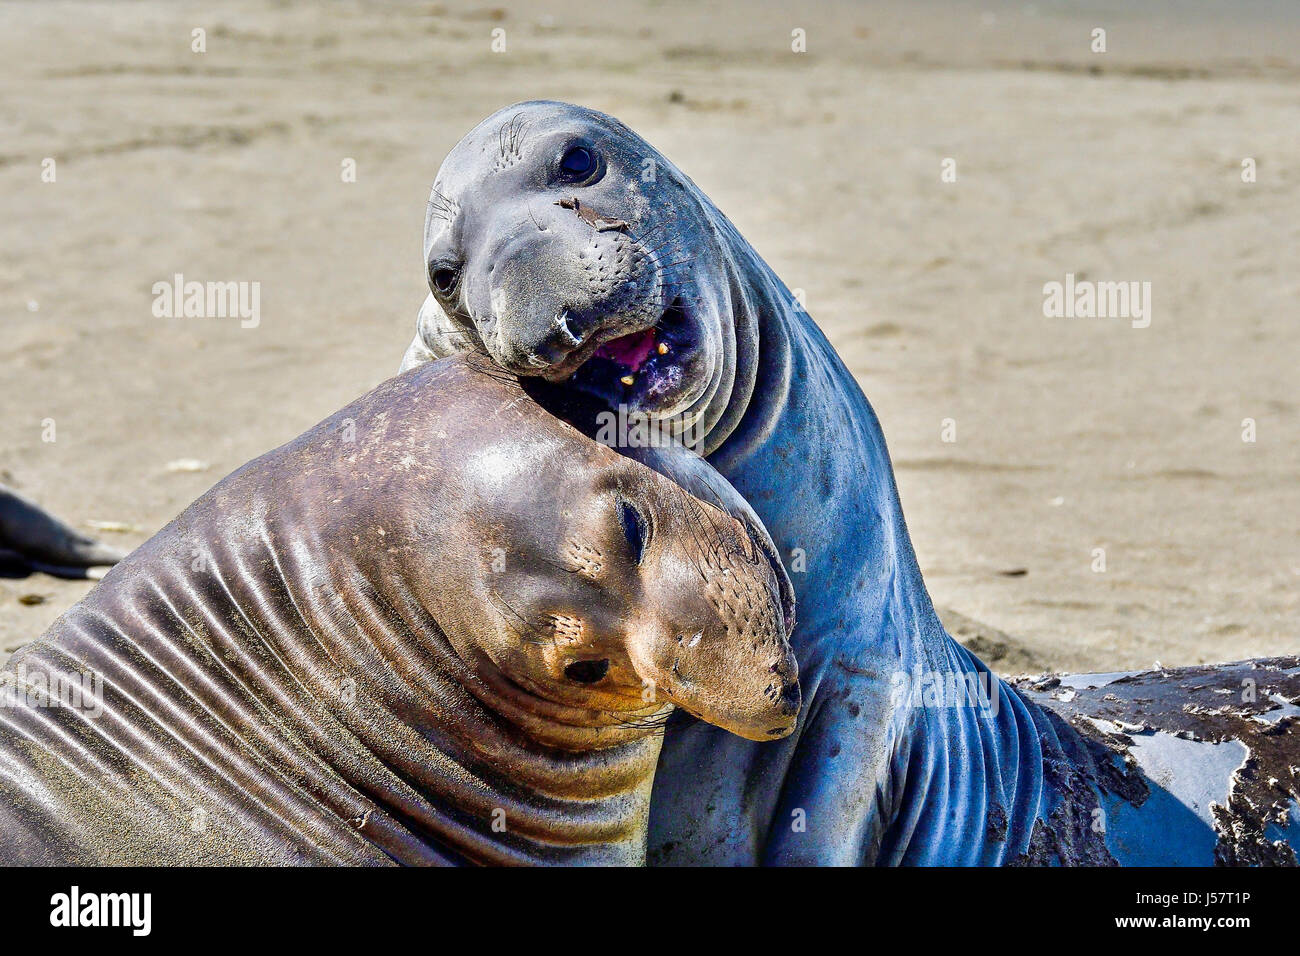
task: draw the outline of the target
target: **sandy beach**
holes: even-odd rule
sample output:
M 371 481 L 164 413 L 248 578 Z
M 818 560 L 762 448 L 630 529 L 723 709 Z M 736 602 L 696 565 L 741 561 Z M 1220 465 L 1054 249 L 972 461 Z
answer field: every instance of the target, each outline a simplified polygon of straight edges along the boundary
M 289 439 L 396 371 L 426 289 L 420 244 L 427 194 L 443 154 L 482 117 L 515 100 L 555 97 L 614 113 L 665 152 L 706 191 L 805 302 L 871 398 L 889 439 L 908 523 L 931 593 L 953 630 L 1003 671 L 1110 670 L 1295 653 L 1300 646 L 1300 274 L 1300 10 L 1279 0 L 1226 4 L 907 3 L 606 4 L 340 4 L 0 3 L 0 331 L 0 480 L 70 521 L 125 548 L 139 544 L 230 470 Z M 39 576 L 0 580 L 0 657 L 34 638 L 94 585 Z M 175 277 L 260 283 L 260 321 L 156 317 L 152 288 Z M 1145 318 L 1045 316 L 1044 284 L 1069 281 L 1150 283 Z

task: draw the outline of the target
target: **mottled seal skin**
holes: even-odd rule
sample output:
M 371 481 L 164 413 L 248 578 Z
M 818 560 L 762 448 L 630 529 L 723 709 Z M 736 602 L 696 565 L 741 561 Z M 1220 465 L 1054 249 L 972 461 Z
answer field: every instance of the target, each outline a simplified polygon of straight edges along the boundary
M 295 440 L 231 474 L 108 574 L 100 586 L 0 671 L 0 860 L 11 863 L 638 863 L 644 861 L 650 786 L 666 718 L 674 705 L 756 740 L 774 740 L 792 731 L 799 705 L 796 665 L 787 638 L 787 587 L 752 523 L 696 499 L 657 473 L 591 441 L 534 404 L 514 381 L 486 362 L 454 359 L 421 367 L 389 381 Z
M 793 295 L 708 198 L 662 154 L 617 120 L 592 110 L 555 102 L 528 102 L 505 108 L 476 127 L 452 150 L 438 173 L 429 205 L 424 243 L 430 286 L 403 367 L 459 351 L 480 350 L 502 367 L 537 382 L 534 395 L 581 393 L 655 417 L 699 451 L 755 509 L 790 569 L 800 611 L 793 639 L 806 703 L 795 733 L 774 746 L 758 746 L 697 722 L 669 726 L 651 806 L 650 861 L 665 864 L 997 864 L 1024 859 L 1045 830 L 1055 833 L 1072 798 L 1050 769 L 1070 764 L 1082 745 L 1075 734 L 994 676 L 945 632 L 931 604 L 909 539 L 881 426 L 854 378 Z M 916 707 L 895 692 L 899 676 L 917 672 L 984 686 L 991 706 Z
M 1048 766 L 1055 787 L 1064 797 L 1050 822 L 1039 827 L 1028 851 L 1017 863 L 1087 863 L 1134 866 L 1297 865 L 1300 831 L 1300 658 L 1289 657 L 1141 672 L 1018 678 L 1015 687 L 1062 725 L 1063 738 L 1077 738 L 1071 761 Z
M 124 552 L 82 534 L 10 489 L 0 485 L 0 573 L 23 574 L 42 572 L 61 577 L 80 578 L 102 576 L 106 568 L 122 560 Z

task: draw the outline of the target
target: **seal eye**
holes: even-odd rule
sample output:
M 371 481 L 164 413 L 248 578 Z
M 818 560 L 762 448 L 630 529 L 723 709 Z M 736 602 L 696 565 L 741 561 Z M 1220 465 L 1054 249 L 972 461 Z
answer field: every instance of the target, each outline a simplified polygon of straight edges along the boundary
M 454 289 L 458 276 L 458 270 L 443 267 L 434 270 L 431 275 L 432 284 L 437 292 L 443 295 L 447 295 Z
M 591 149 L 581 146 L 574 146 L 567 149 L 560 159 L 560 168 L 565 177 L 571 180 L 579 180 L 592 175 L 597 169 L 597 157 Z
M 593 684 L 604 678 L 608 672 L 610 664 L 608 658 L 598 660 L 582 660 L 572 662 L 565 667 L 565 675 L 570 679 L 582 684 Z
M 643 558 L 649 537 L 649 524 L 643 514 L 633 505 L 625 501 L 619 503 L 619 516 L 625 538 L 628 543 L 633 563 L 639 565 Z

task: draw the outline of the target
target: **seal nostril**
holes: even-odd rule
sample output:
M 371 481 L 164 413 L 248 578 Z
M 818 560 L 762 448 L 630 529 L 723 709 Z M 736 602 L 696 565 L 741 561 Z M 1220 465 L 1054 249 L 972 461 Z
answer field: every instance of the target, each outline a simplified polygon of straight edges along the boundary
M 431 278 L 435 291 L 443 295 L 447 295 L 454 289 L 458 275 L 457 270 L 449 268 L 440 268 L 432 271 Z
M 580 347 L 583 342 L 583 335 L 574 332 L 569 322 L 569 313 L 565 310 L 556 313 L 552 323 L 563 340 L 573 347 Z
M 565 668 L 565 675 L 570 679 L 583 684 L 592 684 L 604 678 L 608 672 L 610 664 L 609 659 L 601 659 L 597 660 L 580 660 L 569 663 Z

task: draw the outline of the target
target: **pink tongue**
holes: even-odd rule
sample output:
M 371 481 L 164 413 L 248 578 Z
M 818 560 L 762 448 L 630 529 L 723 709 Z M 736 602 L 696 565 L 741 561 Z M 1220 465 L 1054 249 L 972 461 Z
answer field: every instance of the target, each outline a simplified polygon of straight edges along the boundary
M 634 372 L 638 371 L 654 349 L 654 333 L 652 328 L 618 338 L 603 344 L 595 351 L 594 356 L 611 360 Z

